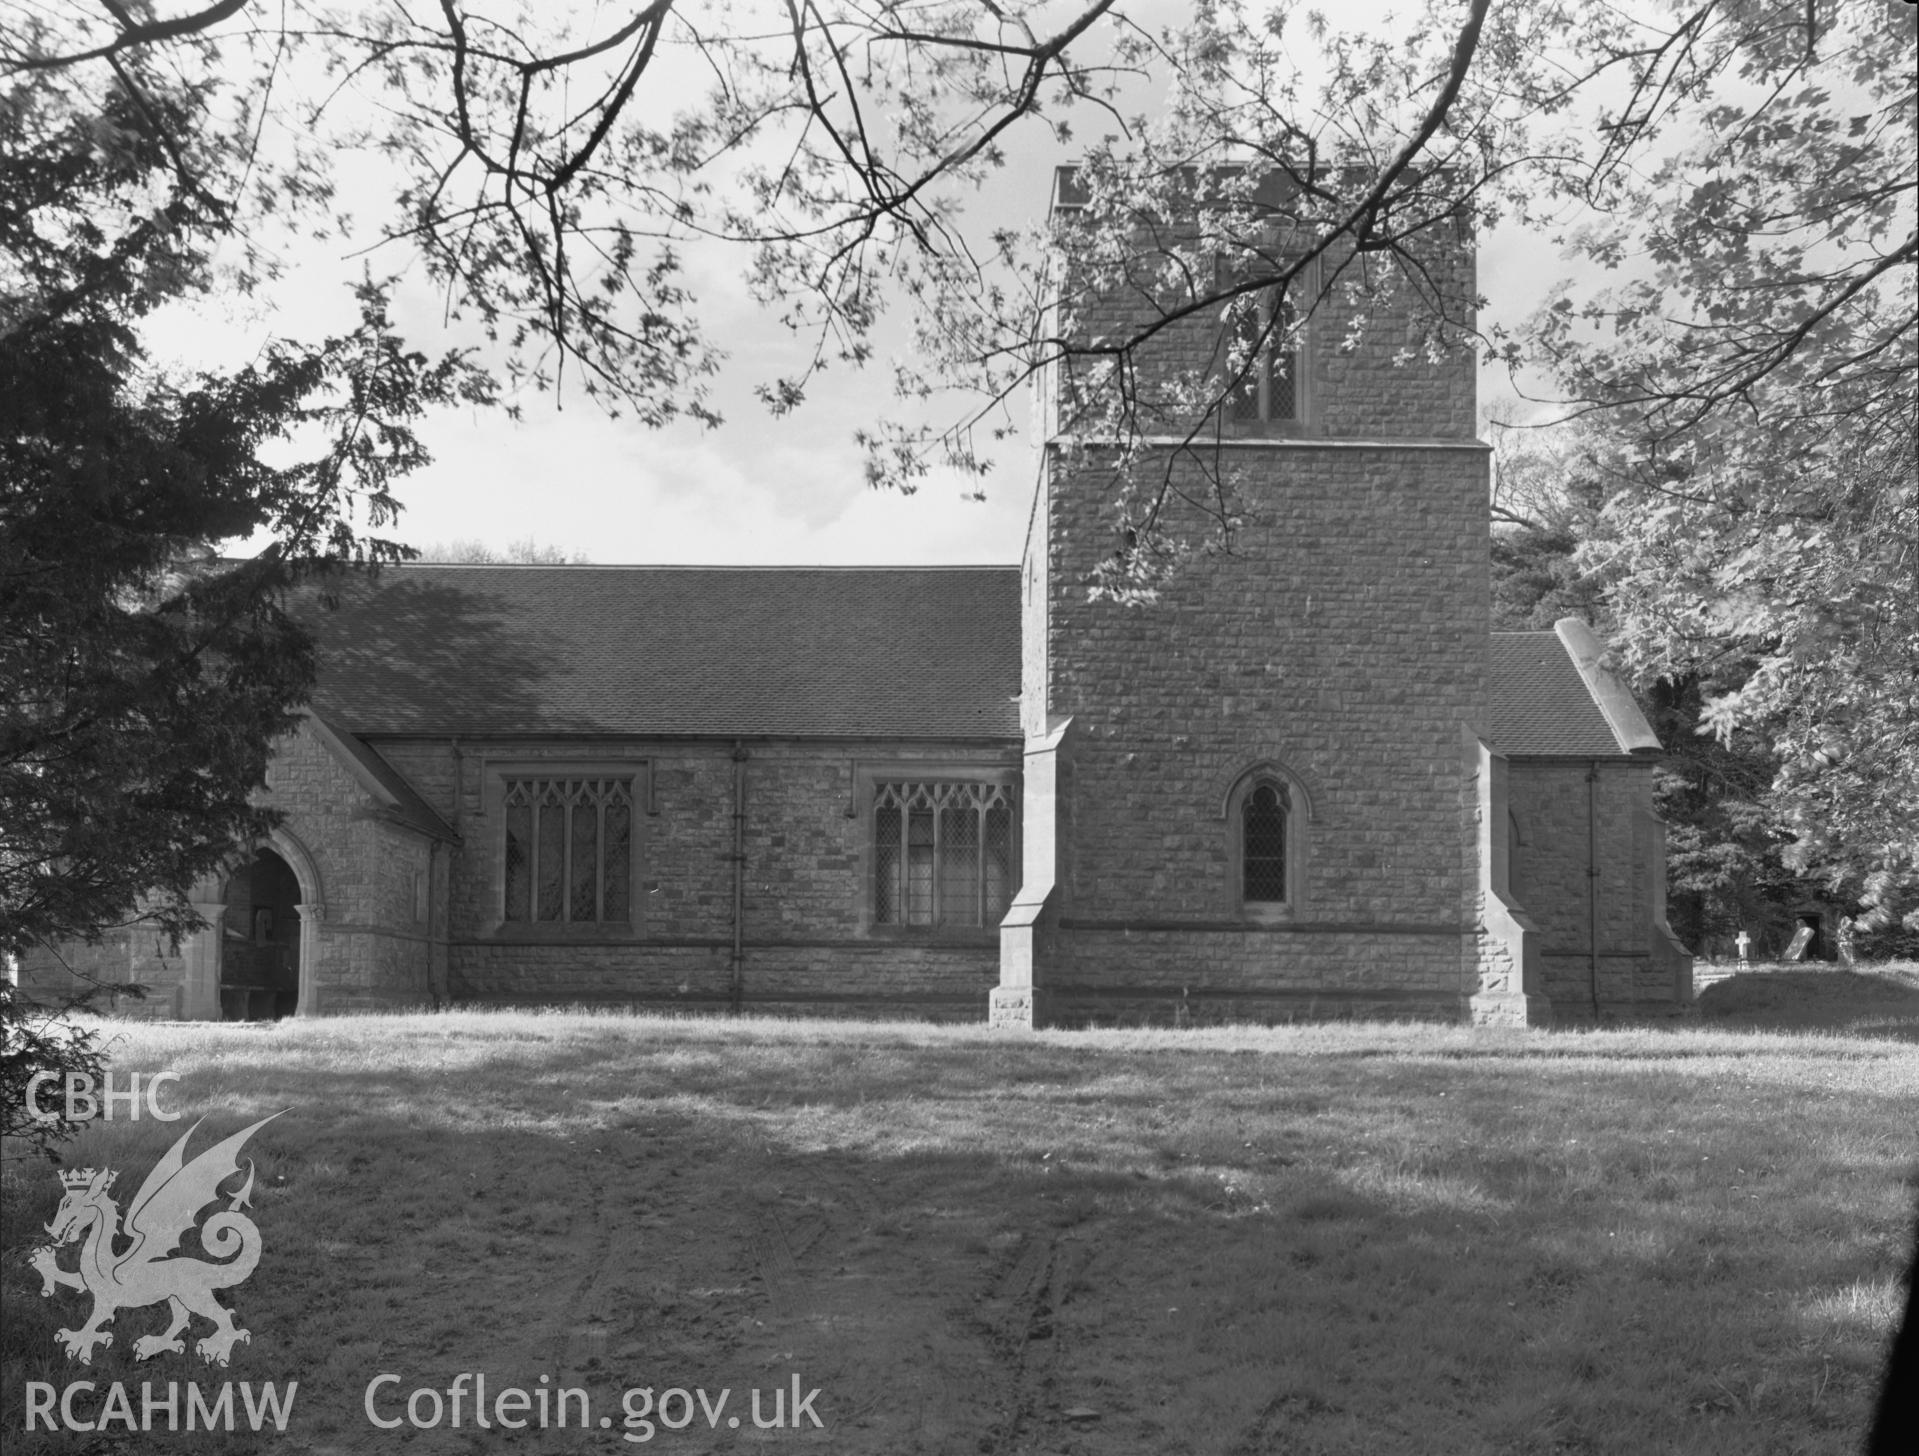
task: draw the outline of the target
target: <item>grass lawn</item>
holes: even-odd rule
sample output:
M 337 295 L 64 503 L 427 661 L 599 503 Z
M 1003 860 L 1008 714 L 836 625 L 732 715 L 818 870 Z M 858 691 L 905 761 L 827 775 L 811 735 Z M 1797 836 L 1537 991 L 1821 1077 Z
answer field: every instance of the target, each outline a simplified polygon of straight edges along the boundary
M 1257 1453 L 1855 1453 L 1902 1290 L 1919 1164 L 1919 973 L 1793 973 L 1799 980 L 1715 986 L 1689 1029 L 1543 1033 L 1401 1026 L 997 1035 L 978 1028 L 479 1013 L 240 1026 L 111 1024 L 116 1072 L 172 1070 L 183 1121 L 96 1124 L 65 1161 L 120 1168 L 120 1206 L 175 1137 L 204 1115 L 193 1150 L 285 1108 L 249 1145 L 264 1254 L 252 1278 L 221 1295 L 252 1334 L 223 1372 L 187 1355 L 134 1360 L 133 1339 L 165 1324 L 162 1307 L 122 1311 L 115 1343 L 84 1368 L 65 1359 L 52 1332 L 86 1317 L 77 1291 L 44 1300 L 24 1256 L 62 1191 L 44 1164 L 6 1164 L 0 1436 L 9 1451 L 582 1452 L 1084 1453 L 1091 1456 Z M 137 1416 L 140 1382 L 300 1382 L 284 1434 L 25 1432 L 26 1383 L 125 1382 Z M 363 1407 L 369 1381 L 391 1372 L 374 1412 L 398 1420 L 415 1388 L 446 1392 L 464 1371 L 502 1388 L 586 1390 L 593 1426 L 512 1433 L 463 1426 L 375 1428 Z M 623 1443 L 623 1389 L 704 1391 L 686 1427 Z M 796 1376 L 822 1428 L 755 1430 L 748 1392 L 791 1411 Z

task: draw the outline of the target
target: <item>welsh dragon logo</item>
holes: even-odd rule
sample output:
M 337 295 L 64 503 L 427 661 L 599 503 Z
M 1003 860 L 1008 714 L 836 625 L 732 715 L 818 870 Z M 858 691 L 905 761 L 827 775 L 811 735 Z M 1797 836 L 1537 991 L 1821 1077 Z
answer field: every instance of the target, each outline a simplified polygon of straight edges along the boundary
M 109 1194 L 117 1172 L 108 1168 L 65 1171 L 60 1176 L 66 1192 L 47 1231 L 52 1238 L 29 1261 L 43 1278 L 43 1298 L 63 1287 L 87 1291 L 95 1298 L 91 1317 L 79 1331 L 62 1328 L 55 1333 L 69 1357 L 90 1364 L 95 1346 L 110 1346 L 114 1336 L 104 1328 L 120 1309 L 168 1302 L 172 1320 L 164 1333 L 135 1340 L 136 1357 L 144 1360 L 162 1352 L 185 1353 L 183 1334 L 195 1314 L 213 1322 L 215 1329 L 196 1343 L 198 1353 L 213 1364 L 227 1365 L 234 1344 L 251 1339 L 213 1292 L 242 1283 L 256 1268 L 262 1247 L 258 1226 L 239 1210 L 249 1205 L 254 1179 L 249 1159 L 245 1184 L 198 1227 L 202 1247 L 218 1261 L 173 1255 L 201 1209 L 220 1197 L 219 1185 L 239 1172 L 238 1151 L 276 1112 L 186 1161 L 184 1148 L 201 1123 L 189 1128 L 152 1169 L 127 1207 L 123 1230 L 119 1210 Z M 72 1273 L 57 1266 L 58 1250 L 82 1240 L 77 1269 Z M 128 1237 L 131 1243 L 118 1253 L 115 1245 Z

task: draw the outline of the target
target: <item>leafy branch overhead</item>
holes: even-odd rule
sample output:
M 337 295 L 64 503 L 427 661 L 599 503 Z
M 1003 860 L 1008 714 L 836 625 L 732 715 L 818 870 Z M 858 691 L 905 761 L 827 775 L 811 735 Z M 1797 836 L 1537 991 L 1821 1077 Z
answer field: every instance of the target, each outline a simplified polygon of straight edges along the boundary
M 575 369 L 587 391 L 654 424 L 685 414 L 712 421 L 704 387 L 717 358 L 684 268 L 684 246 L 712 239 L 744 246 L 752 291 L 789 308 L 789 323 L 818 332 L 820 355 L 861 358 L 903 255 L 964 256 L 943 185 L 974 181 L 1003 160 L 1002 133 L 1058 97 L 1092 96 L 1098 75 L 1068 55 L 1113 8 L 1113 0 L 1049 9 L 775 3 L 716 14 L 660 0 L 607 17 L 559 6 L 504 7 L 504 18 L 446 0 L 434 8 L 219 5 L 164 25 L 136 24 L 116 5 L 58 28 L 37 17 L 0 43 L 15 78 L 48 90 L 89 85 L 98 69 L 137 55 L 151 65 L 180 62 L 184 46 L 207 85 L 208 117 L 222 108 L 246 125 L 244 195 L 229 198 L 261 239 L 266 218 L 289 209 L 309 225 L 346 231 L 332 188 L 331 159 L 356 149 L 388 159 L 398 179 L 393 205 L 372 224 L 375 236 L 421 260 L 457 310 L 471 310 L 485 325 L 512 380 L 556 387 Z M 791 401 L 799 385 L 791 381 L 770 391 Z
M 742 249 L 734 276 L 812 344 L 809 365 L 758 384 L 773 410 L 795 407 L 821 368 L 875 358 L 888 305 L 907 300 L 915 332 L 894 380 L 908 397 L 966 389 L 978 403 L 942 424 L 874 424 L 874 479 L 909 486 L 932 460 L 981 471 L 974 435 L 1038 371 L 1076 365 L 1122 436 L 1136 429 L 1135 360 L 1181 314 L 1235 314 L 1324 255 L 1318 294 L 1349 285 L 1411 288 L 1429 305 L 1438 346 L 1475 338 L 1473 288 L 1440 275 L 1460 235 L 1516 219 L 1549 228 L 1599 263 L 1645 258 L 1665 271 L 1608 295 L 1564 299 L 1506 348 L 1516 365 L 1555 364 L 1581 402 L 1665 404 L 1676 421 L 1708 415 L 1796 359 L 1826 383 L 1899 367 L 1898 321 L 1834 353 L 1834 341 L 1911 277 L 1910 28 L 1865 0 L 1708 0 L 1635 14 L 1555 0 L 1431 0 L 1402 26 L 1347 35 L 1304 7 L 1207 0 L 1159 29 L 1112 0 L 907 5 L 891 0 L 768 0 L 717 9 L 665 0 L 614 8 L 438 2 L 434 7 L 217 4 L 164 16 L 110 2 L 54 22 L 33 11 L 0 42 L 0 57 L 31 104 L 77 95 L 111 71 L 135 101 L 150 105 L 145 70 L 184 84 L 189 124 L 219 141 L 177 161 L 177 190 L 219 200 L 254 249 L 240 273 L 272 267 L 273 221 L 357 234 L 383 266 L 417 262 L 495 344 L 508 384 L 580 388 L 649 422 L 715 418 L 707 387 L 722 350 L 709 318 L 727 270 L 709 244 Z M 1015 149 L 1038 146 L 1079 165 L 1087 189 L 1070 227 L 977 231 L 964 203 Z M 1149 270 L 1167 317 L 1115 337 L 1085 338 L 1055 304 L 1119 267 L 1135 283 Z M 1223 209 L 1198 236 L 1138 249 L 1180 178 L 1224 169 Z M 359 221 L 337 193 L 332 160 L 357 153 L 385 159 L 393 198 Z M 1155 490 L 1130 523 L 1153 535 L 1168 502 Z M 1286 196 L 1283 245 L 1258 197 Z M 1581 319 L 1618 331 L 1608 348 L 1579 333 Z

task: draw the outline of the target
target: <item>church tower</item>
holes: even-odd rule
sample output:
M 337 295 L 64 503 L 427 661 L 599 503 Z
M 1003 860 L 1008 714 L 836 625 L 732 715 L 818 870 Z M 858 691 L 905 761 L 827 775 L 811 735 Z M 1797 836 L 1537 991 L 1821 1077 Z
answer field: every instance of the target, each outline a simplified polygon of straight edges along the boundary
M 1363 260 L 1343 269 L 1322 258 L 1287 291 L 1224 323 L 1218 307 L 1169 329 L 1140 355 L 1141 401 L 1175 401 L 1147 430 L 1131 475 L 1135 491 L 1167 485 L 1166 499 L 1220 502 L 1233 523 L 1224 550 L 1193 552 L 1153 601 L 1131 604 L 1091 589 L 1123 543 L 1115 515 L 1115 442 L 1073 415 L 1069 384 L 1053 381 L 1022 571 L 1023 887 L 1001 929 L 1001 973 L 991 1012 L 998 1024 L 1360 1016 L 1464 1019 L 1491 995 L 1515 1019 L 1528 1019 L 1522 925 L 1486 931 L 1502 910 L 1482 837 L 1488 706 L 1488 447 L 1476 438 L 1475 357 L 1469 344 L 1431 347 L 1425 303 Z M 1139 292 L 1116 288 L 1080 306 L 1073 326 L 1081 337 L 1114 336 L 1151 315 Z M 1203 419 L 1179 414 L 1180 385 L 1213 369 L 1226 400 Z M 1473 297 L 1472 256 L 1465 242 L 1442 265 L 1449 298 Z M 1235 331 L 1269 340 L 1249 357 L 1221 336 Z M 1071 169 L 1061 172 L 1054 208 L 1076 205 Z M 1167 517 L 1169 532 L 1201 534 L 1204 522 Z

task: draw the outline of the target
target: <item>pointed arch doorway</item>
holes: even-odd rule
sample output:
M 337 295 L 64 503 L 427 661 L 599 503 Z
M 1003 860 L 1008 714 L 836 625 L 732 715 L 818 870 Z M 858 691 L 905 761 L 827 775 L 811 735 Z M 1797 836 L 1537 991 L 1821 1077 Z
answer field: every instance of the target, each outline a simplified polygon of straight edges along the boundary
M 292 1015 L 298 1009 L 302 967 L 301 909 L 303 897 L 299 878 L 290 862 L 270 845 L 261 845 L 235 869 L 225 892 L 224 943 L 219 969 L 219 1015 L 227 1021 L 269 1021 Z

